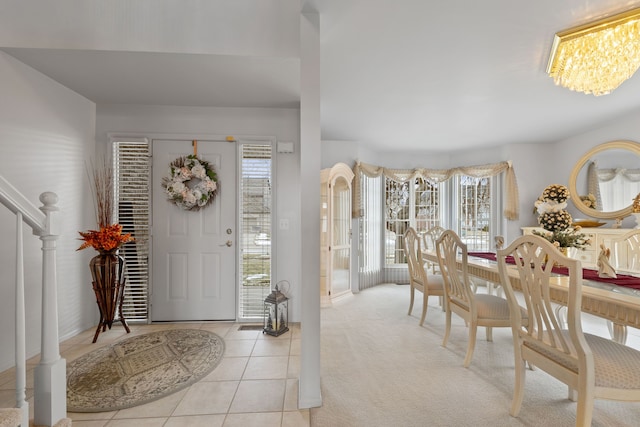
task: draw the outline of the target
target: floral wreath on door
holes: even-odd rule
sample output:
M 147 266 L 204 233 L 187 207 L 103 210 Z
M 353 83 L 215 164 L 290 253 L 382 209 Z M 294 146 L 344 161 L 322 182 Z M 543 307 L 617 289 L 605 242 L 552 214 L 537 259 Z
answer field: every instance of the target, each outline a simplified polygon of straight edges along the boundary
M 208 162 L 200 158 L 196 154 L 186 156 L 182 156 L 171 162 L 169 169 L 169 176 L 162 179 L 162 186 L 165 192 L 168 197 L 168 201 L 181 208 L 188 211 L 197 211 L 209 205 L 214 199 L 218 186 L 217 175 L 212 165 Z

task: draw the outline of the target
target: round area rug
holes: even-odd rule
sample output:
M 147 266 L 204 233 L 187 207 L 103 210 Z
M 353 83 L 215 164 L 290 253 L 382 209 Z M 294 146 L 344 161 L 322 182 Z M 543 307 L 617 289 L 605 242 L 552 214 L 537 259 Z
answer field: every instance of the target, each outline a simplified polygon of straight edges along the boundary
M 216 367 L 222 358 L 224 351 L 224 340 L 215 333 L 203 330 L 181 329 L 154 332 L 138 336 L 134 336 L 91 352 L 67 364 L 67 411 L 72 412 L 102 412 L 123 409 L 153 401 L 189 386 L 204 377 Z

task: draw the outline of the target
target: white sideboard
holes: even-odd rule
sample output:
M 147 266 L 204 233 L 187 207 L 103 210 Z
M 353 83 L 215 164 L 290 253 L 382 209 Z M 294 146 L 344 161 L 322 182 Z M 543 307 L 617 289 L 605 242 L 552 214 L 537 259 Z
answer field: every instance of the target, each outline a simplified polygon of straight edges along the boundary
M 591 268 L 595 269 L 598 255 L 600 251 L 600 245 L 603 243 L 605 247 L 611 249 L 612 257 L 611 261 L 612 265 L 620 265 L 617 260 L 612 258 L 617 255 L 621 260 L 621 265 L 626 265 L 626 247 L 618 247 L 616 251 L 612 246 L 611 240 L 622 235 L 632 230 L 630 229 L 594 228 L 582 228 L 581 232 L 586 235 L 589 240 L 589 245 L 584 250 L 572 248 L 568 251 L 568 256 L 581 261 L 583 267 Z M 523 234 L 533 234 L 533 230 L 544 231 L 541 227 L 522 227 Z

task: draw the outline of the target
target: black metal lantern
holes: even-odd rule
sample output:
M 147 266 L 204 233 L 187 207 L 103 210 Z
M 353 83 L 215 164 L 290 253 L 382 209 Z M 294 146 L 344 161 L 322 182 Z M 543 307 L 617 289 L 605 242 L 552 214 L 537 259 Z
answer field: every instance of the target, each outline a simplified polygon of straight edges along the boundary
M 279 291 L 277 283 L 275 289 L 266 298 L 264 302 L 264 327 L 263 332 L 273 336 L 278 336 L 288 331 L 288 299 L 284 294 Z

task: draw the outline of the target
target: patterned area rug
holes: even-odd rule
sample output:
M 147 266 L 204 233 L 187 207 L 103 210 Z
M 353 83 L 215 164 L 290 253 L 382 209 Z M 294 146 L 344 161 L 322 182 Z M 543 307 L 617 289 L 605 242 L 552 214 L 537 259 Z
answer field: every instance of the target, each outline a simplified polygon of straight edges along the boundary
M 72 412 L 102 412 L 123 409 L 150 402 L 187 387 L 204 377 L 216 367 L 222 358 L 224 351 L 224 340 L 214 333 L 202 330 L 178 329 L 155 332 L 129 338 L 91 352 L 67 364 L 67 411 Z

